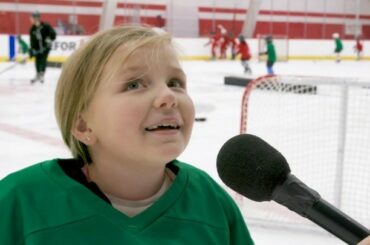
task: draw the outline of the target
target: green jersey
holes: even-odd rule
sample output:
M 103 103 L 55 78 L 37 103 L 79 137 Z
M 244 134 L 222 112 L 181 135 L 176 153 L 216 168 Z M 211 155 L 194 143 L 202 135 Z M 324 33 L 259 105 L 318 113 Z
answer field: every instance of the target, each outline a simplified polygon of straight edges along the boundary
M 29 47 L 26 42 L 22 39 L 19 39 L 18 41 L 20 53 L 27 54 L 29 51 Z
M 335 40 L 335 51 L 333 52 L 337 53 L 341 52 L 343 49 L 343 45 L 341 39 L 337 38 Z
M 47 244 L 60 245 L 108 244 L 113 245 L 143 245 L 150 244 L 173 245 L 205 244 L 220 245 L 248 245 L 253 243 L 240 211 L 229 195 L 209 176 L 204 172 L 192 166 L 175 160 L 166 166 L 177 175 L 171 186 L 153 205 L 134 217 L 129 217 L 116 209 L 108 202 L 92 191 L 83 184 L 70 177 L 60 165 L 60 161 L 69 161 L 60 159 L 42 162 L 12 174 L 0 181 L 0 245 L 43 245 Z M 74 163 L 71 159 L 70 165 Z
M 267 45 L 267 60 L 271 62 L 275 62 L 276 60 L 276 55 L 275 48 L 272 42 L 268 42 Z

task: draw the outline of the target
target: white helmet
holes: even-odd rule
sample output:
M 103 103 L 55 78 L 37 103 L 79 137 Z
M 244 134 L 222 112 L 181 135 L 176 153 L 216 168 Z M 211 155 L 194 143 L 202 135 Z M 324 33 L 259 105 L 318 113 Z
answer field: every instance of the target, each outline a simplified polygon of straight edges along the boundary
M 339 34 L 338 33 L 334 33 L 333 32 L 332 37 L 335 39 L 339 38 Z

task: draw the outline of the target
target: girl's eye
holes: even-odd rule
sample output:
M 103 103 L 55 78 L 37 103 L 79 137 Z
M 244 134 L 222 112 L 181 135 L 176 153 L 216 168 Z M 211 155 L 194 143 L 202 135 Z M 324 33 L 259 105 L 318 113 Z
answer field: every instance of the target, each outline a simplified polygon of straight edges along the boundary
M 133 90 L 143 87 L 142 82 L 141 84 L 141 80 L 134 80 L 129 82 L 128 82 L 126 86 L 126 90 L 129 91 L 129 90 Z
M 176 79 L 175 78 L 170 80 L 169 80 L 168 84 L 167 82 L 168 87 L 180 88 L 184 88 L 185 86 L 184 82 L 182 80 Z

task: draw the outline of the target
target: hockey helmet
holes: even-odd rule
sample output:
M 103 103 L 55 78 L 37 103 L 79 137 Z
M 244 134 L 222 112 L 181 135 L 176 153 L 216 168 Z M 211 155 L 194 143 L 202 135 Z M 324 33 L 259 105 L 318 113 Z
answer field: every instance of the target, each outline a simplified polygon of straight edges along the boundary
M 339 38 L 339 34 L 338 33 L 334 33 L 333 32 L 332 37 L 335 39 Z
M 273 36 L 269 35 L 265 37 L 265 41 L 268 42 L 272 42 L 272 37 Z
M 31 15 L 34 19 L 40 19 L 40 12 L 36 10 L 37 11 L 32 12 Z

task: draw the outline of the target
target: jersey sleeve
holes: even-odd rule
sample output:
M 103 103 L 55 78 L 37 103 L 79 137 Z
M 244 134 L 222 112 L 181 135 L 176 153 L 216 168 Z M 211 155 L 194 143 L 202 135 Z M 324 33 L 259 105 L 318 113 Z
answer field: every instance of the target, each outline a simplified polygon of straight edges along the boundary
M 0 244 L 5 245 L 18 245 L 23 244 L 23 239 L 21 215 L 21 209 L 14 200 L 14 196 L 6 181 L 2 180 L 0 182 L 0 208 L 1 212 L 0 219 Z
M 47 34 L 48 32 L 47 36 L 52 40 L 55 40 L 56 38 L 56 33 L 54 29 L 51 25 L 48 24 L 47 27 L 47 31 L 48 29 Z
M 230 245 L 236 245 L 243 244 L 254 245 L 254 243 L 241 212 L 239 208 L 233 199 L 225 192 L 226 197 L 225 198 L 227 203 L 226 210 L 228 214 L 229 223 Z

